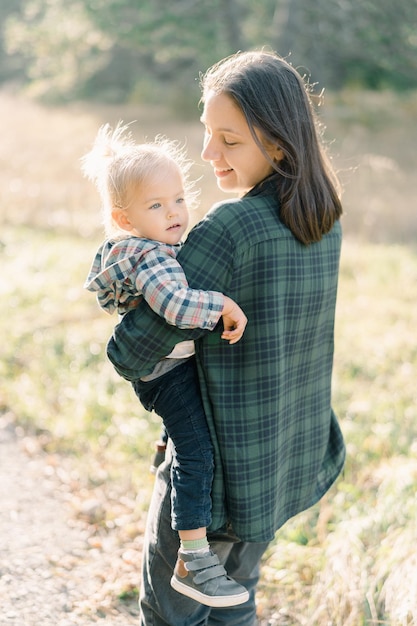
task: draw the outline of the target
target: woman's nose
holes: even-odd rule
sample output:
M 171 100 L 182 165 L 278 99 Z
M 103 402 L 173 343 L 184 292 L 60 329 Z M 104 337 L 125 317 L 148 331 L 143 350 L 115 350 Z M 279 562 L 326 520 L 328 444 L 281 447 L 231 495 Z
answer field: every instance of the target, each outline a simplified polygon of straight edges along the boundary
M 201 153 L 201 157 L 203 161 L 214 161 L 219 159 L 220 152 L 216 146 L 214 141 L 212 137 L 205 135 L 204 139 L 203 148 Z

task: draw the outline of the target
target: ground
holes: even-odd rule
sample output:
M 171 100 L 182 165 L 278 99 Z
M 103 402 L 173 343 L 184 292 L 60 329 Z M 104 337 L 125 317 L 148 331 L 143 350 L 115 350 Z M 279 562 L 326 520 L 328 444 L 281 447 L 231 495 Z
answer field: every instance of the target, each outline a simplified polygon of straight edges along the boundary
M 18 434 L 20 430 L 3 418 L 0 427 L 0 626 L 77 626 L 99 622 L 103 626 L 119 626 L 138 625 L 138 610 L 134 590 L 130 599 L 128 591 L 129 580 L 138 580 L 139 553 L 135 540 L 121 548 L 110 533 L 100 540 L 91 517 L 98 514 L 99 502 L 91 500 L 84 502 L 82 510 L 75 511 L 69 481 L 65 479 L 65 470 L 57 471 L 56 462 L 40 450 L 35 440 Z M 124 587 L 117 596 L 117 578 Z
M 86 626 L 97 623 L 101 626 L 139 626 L 138 589 L 144 525 L 144 516 L 129 496 L 94 488 L 87 490 L 80 483 L 79 477 L 71 459 L 46 452 L 40 437 L 30 436 L 6 414 L 0 416 L 0 626 Z M 264 606 L 258 626 L 276 626 L 289 623 L 274 612 L 273 601 Z

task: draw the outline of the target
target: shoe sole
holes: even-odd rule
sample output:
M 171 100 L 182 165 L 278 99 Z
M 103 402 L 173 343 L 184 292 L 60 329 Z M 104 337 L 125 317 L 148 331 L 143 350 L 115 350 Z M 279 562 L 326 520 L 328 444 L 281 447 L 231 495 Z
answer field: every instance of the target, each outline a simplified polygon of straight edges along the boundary
M 219 608 L 239 605 L 245 603 L 249 598 L 249 594 L 247 591 L 243 593 L 233 596 L 208 596 L 193 588 L 181 582 L 174 576 L 171 580 L 171 586 L 178 592 L 202 604 L 215 608 Z

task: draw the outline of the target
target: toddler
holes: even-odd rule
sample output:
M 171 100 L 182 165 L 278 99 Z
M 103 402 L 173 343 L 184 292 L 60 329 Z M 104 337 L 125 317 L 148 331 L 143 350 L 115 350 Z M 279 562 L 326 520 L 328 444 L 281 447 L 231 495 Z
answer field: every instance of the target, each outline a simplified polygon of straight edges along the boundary
M 219 292 L 191 289 L 176 257 L 189 222 L 188 205 L 194 201 L 196 195 L 189 177 L 190 162 L 176 142 L 160 137 L 151 143 L 136 144 L 120 122 L 114 130 L 107 124 L 100 129 L 92 149 L 82 160 L 83 173 L 96 184 L 101 198 L 107 239 L 99 247 L 84 286 L 96 294 L 100 306 L 109 313 L 127 314 L 144 299 L 153 310 L 168 323 L 179 328 L 214 329 L 221 318 L 223 322 L 222 338 L 232 344 L 241 338 L 247 323 L 246 315 L 233 300 Z M 195 362 L 193 341 L 179 341 L 168 355 L 162 354 L 157 366 L 144 377 L 131 383 L 144 408 L 159 414 L 175 450 L 171 473 L 172 489 L 171 511 L 172 528 L 178 532 L 181 544 L 171 584 L 175 590 L 205 605 L 216 607 L 233 606 L 246 602 L 249 597 L 247 590 L 229 577 L 208 544 L 206 530 L 211 521 L 211 490 L 213 475 L 213 448 L 203 408 Z

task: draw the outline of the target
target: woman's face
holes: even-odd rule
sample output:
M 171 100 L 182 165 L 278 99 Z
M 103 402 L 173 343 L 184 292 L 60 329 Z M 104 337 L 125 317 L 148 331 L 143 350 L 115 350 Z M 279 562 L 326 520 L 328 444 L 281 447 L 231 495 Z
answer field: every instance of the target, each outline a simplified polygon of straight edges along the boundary
M 243 113 L 228 94 L 209 92 L 205 98 L 204 110 L 201 119 L 205 127 L 204 144 L 201 156 L 204 161 L 210 162 L 217 180 L 218 187 L 226 192 L 233 192 L 243 195 L 274 171 L 273 167 L 255 141 Z M 261 132 L 258 135 L 271 158 L 279 161 L 282 155 L 280 150 L 262 139 Z

